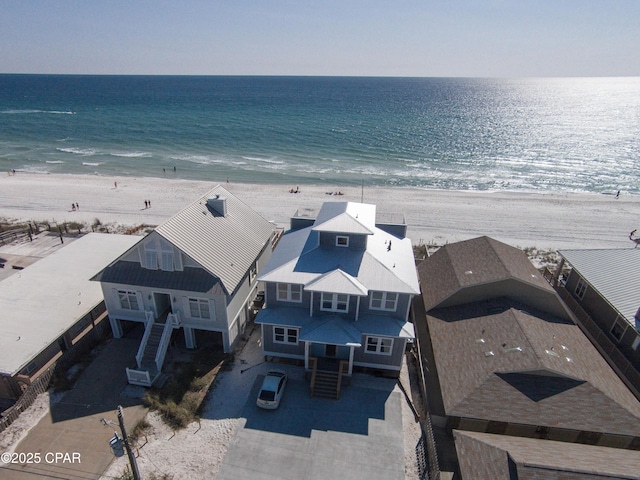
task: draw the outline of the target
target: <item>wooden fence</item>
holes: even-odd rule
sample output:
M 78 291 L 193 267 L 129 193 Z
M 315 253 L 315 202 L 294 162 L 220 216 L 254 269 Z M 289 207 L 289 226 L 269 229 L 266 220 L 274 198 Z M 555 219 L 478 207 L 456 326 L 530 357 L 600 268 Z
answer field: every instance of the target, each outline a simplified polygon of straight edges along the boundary
M 39 395 L 47 390 L 56 366 L 54 363 L 44 371 L 32 384 L 28 386 L 14 405 L 5 411 L 0 419 L 0 432 L 2 432 L 14 422 L 24 410 L 31 406 L 37 397 Z

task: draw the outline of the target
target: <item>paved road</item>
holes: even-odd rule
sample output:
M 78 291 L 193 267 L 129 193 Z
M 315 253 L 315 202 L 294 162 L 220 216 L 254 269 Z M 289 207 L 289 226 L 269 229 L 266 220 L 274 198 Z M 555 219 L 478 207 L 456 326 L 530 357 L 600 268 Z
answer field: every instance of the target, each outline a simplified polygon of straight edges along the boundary
M 364 381 L 357 381 L 342 390 L 341 398 L 337 401 L 310 397 L 307 381 L 289 380 L 280 409 L 273 411 L 266 411 L 255 407 L 255 399 L 263 377 L 259 375 L 243 411 L 240 426 L 230 446 L 216 479 L 221 480 L 324 480 L 329 479 L 356 480 L 404 480 L 404 455 L 401 404 L 402 398 L 394 380 L 363 376 Z
M 140 404 L 140 400 L 126 395 L 130 390 L 127 386 L 125 367 L 133 364 L 140 338 L 113 339 L 79 378 L 74 389 L 66 393 L 61 401 L 52 405 L 48 414 L 34 427 L 17 447 L 15 452 L 31 455 L 31 463 L 0 465 L 0 479 L 5 480 L 32 480 L 55 479 L 80 480 L 99 479 L 114 458 L 109 442 L 117 428 L 117 405 L 123 405 L 126 426 L 129 433 L 147 412 Z

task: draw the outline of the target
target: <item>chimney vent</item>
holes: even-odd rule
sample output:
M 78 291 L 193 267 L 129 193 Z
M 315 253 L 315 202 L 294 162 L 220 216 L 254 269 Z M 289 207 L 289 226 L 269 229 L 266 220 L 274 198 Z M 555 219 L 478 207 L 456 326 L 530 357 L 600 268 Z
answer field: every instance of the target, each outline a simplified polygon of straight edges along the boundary
M 227 199 L 224 197 L 222 197 L 216 193 L 215 197 L 207 199 L 207 204 L 212 210 L 221 215 L 227 217 Z

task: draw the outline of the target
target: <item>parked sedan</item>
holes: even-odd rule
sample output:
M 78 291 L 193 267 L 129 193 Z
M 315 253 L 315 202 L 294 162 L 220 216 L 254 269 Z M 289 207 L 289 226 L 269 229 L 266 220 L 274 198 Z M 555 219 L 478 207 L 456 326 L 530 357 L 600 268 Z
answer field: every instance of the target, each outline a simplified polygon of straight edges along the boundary
M 280 403 L 287 380 L 287 373 L 281 370 L 270 370 L 267 373 L 263 381 L 257 400 L 257 406 L 266 409 L 277 409 Z

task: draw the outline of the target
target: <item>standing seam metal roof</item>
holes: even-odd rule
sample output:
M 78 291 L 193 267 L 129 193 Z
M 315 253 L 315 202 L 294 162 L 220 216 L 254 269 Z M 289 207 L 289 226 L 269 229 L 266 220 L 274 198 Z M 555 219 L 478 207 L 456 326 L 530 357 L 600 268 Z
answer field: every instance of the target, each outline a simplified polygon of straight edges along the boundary
M 227 293 L 232 293 L 242 280 L 251 266 L 272 236 L 274 226 L 245 204 L 222 187 L 218 185 L 158 227 L 155 231 L 211 273 L 220 279 Z M 207 205 L 207 200 L 217 195 L 226 199 L 227 215 L 223 216 Z
M 638 329 L 634 318 L 640 308 L 640 286 L 638 280 L 638 273 L 640 269 L 640 249 L 628 248 L 624 249 L 598 249 L 576 250 L 563 250 L 558 252 L 580 275 L 588 284 L 602 295 L 625 319 L 633 327 Z

